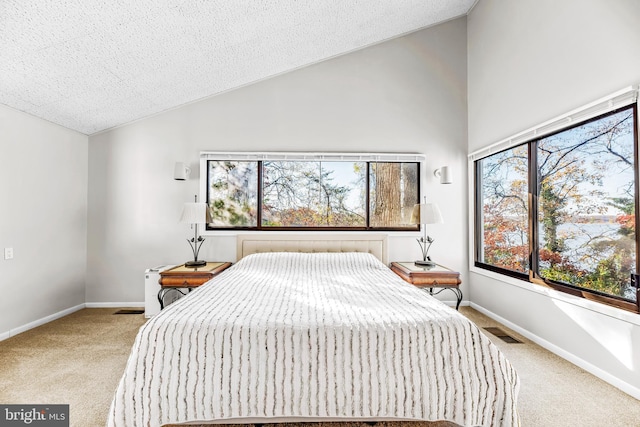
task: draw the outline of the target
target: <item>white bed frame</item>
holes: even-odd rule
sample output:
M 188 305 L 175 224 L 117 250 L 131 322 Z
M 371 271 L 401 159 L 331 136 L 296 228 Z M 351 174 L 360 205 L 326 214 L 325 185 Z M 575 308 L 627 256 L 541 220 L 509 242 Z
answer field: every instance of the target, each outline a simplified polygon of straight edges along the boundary
M 237 236 L 237 260 L 254 253 L 270 252 L 364 252 L 372 254 L 386 265 L 388 265 L 387 236 L 383 234 L 333 234 L 323 235 L 280 233 L 282 234 L 250 234 Z

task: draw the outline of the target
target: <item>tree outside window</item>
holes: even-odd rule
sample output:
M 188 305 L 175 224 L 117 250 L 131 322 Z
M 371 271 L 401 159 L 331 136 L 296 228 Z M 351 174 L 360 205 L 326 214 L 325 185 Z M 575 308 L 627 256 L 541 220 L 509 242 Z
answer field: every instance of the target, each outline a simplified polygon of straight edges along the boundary
M 478 257 L 483 263 L 520 273 L 528 273 L 529 267 L 528 194 L 528 154 L 527 145 L 523 145 L 483 159 L 478 162 L 481 171 L 480 200 L 479 208 L 482 246 Z
M 630 273 L 635 271 L 636 258 L 635 235 L 635 206 L 634 109 L 626 109 L 542 139 L 537 142 L 538 186 L 537 222 L 539 230 L 538 252 L 541 277 L 635 300 L 635 290 L 630 287 Z
M 531 279 L 538 277 L 550 283 L 557 283 L 634 302 L 637 292 L 630 286 L 630 274 L 636 271 L 636 199 L 636 108 L 631 106 L 596 118 L 553 134 L 484 158 L 476 162 L 477 216 L 477 237 L 476 265 L 525 274 Z
M 207 229 L 294 229 L 395 230 L 416 231 L 418 226 L 409 223 L 411 209 L 419 199 L 419 164 L 414 162 L 288 161 L 284 160 L 256 161 L 230 161 L 208 160 L 207 165 L 207 198 L 212 221 L 207 225 Z
M 225 228 L 244 227 L 255 227 L 257 224 L 258 186 L 257 162 L 248 161 L 209 161 L 207 173 L 208 191 L 208 202 L 211 220 L 207 227 Z

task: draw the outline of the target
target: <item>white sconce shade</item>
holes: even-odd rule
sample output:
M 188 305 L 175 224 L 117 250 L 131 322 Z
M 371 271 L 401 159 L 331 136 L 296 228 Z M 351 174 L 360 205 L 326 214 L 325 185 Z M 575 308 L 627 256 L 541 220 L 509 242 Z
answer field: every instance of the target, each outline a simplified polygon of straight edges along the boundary
M 451 170 L 449 166 L 444 166 L 434 171 L 434 175 L 440 179 L 440 183 L 443 184 L 451 184 L 453 181 L 452 174 Z
M 188 179 L 190 173 L 190 169 L 185 163 L 181 162 L 176 162 L 174 168 L 174 179 L 177 180 L 184 180 Z

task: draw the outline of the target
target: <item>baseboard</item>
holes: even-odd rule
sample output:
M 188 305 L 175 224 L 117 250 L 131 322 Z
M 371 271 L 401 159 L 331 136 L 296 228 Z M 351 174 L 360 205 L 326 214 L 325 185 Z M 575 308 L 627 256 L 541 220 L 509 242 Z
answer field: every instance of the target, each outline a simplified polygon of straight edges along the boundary
M 441 300 L 445 305 L 455 308 L 456 306 L 457 301 L 453 300 Z M 469 306 L 470 306 L 471 302 L 467 301 L 464 300 L 460 302 L 460 307 Z
M 475 303 L 471 302 L 470 307 L 476 310 L 509 328 L 551 352 L 581 368 L 635 398 L 640 400 L 640 388 L 623 381 L 598 367 L 584 360 L 548 341 L 496 314 Z
M 19 334 L 26 331 L 45 324 L 57 319 L 61 318 L 84 308 L 86 304 L 80 304 L 75 306 L 50 315 L 28 323 L 24 325 L 14 328 L 7 332 L 0 333 L 0 341 L 4 340 Z
M 88 302 L 84 304 L 86 308 L 138 308 L 145 307 L 145 302 L 92 302 L 90 303 Z

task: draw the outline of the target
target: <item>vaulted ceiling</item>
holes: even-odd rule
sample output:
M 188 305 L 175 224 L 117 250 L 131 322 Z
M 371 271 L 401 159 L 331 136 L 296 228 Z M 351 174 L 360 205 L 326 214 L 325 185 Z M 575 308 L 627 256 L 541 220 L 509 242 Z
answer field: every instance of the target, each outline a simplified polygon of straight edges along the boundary
M 110 0 L 0 0 L 0 103 L 86 134 L 91 134 L 248 84 L 467 14 L 477 0 Z

